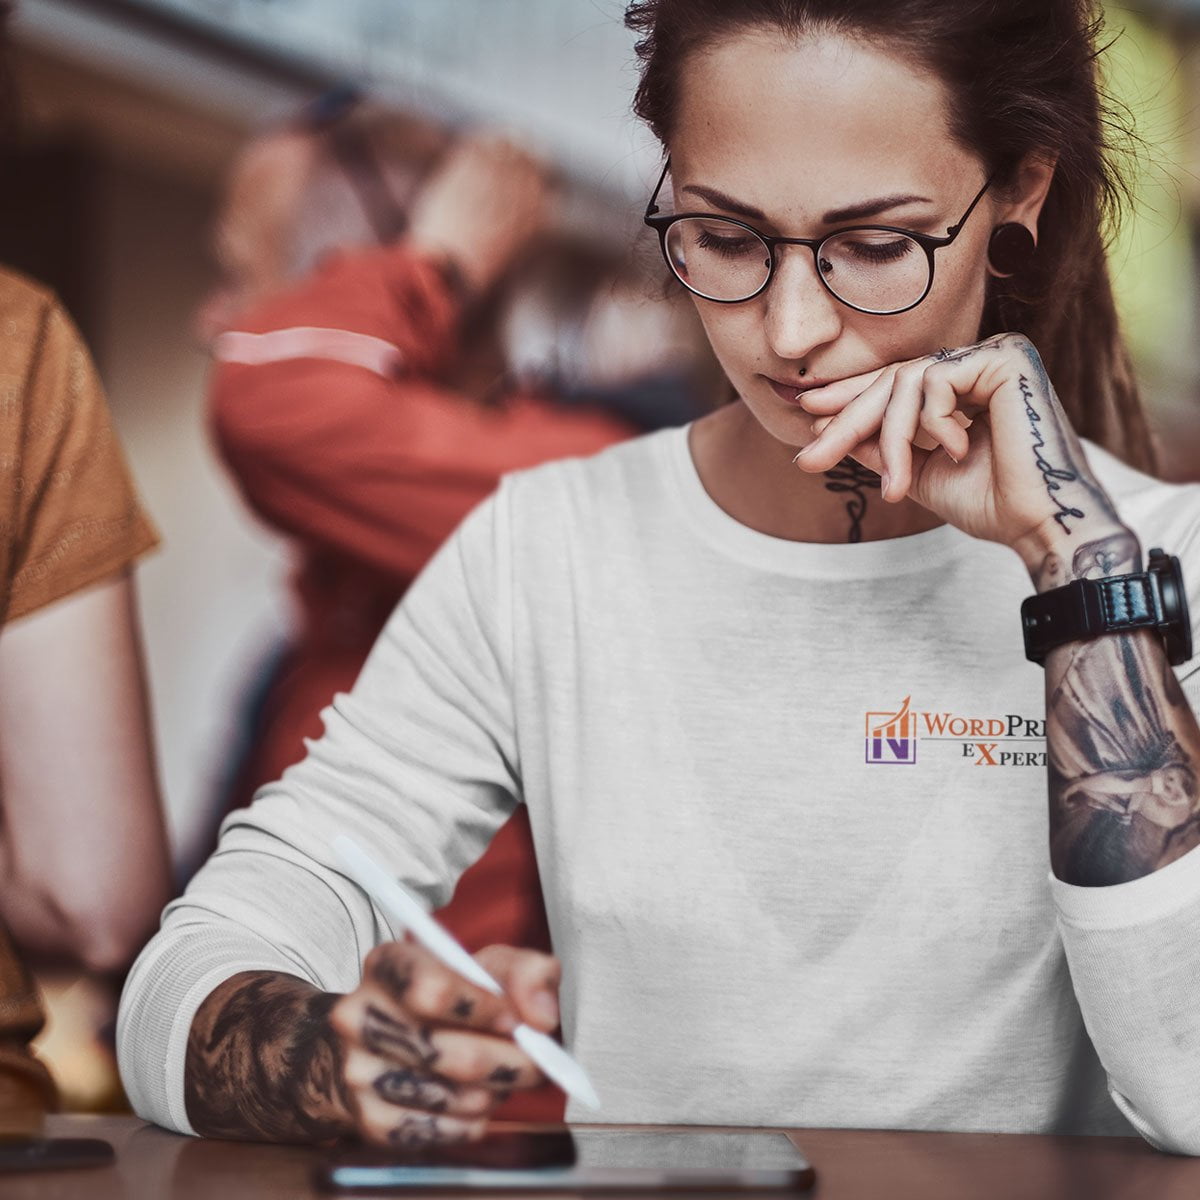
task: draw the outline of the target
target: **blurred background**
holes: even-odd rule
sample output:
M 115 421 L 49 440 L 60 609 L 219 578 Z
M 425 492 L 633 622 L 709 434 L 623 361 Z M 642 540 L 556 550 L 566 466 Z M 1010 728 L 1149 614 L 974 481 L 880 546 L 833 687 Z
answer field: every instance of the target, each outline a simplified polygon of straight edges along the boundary
M 561 232 L 640 279 L 646 305 L 662 305 L 662 268 L 639 220 L 659 163 L 657 148 L 628 112 L 636 73 L 620 0 L 20 0 L 12 30 L 24 129 L 0 188 L 0 259 L 56 288 L 94 352 L 134 475 L 165 543 L 138 571 L 162 780 L 176 865 L 184 875 L 207 845 L 220 794 L 258 663 L 286 638 L 295 615 L 288 585 L 293 553 L 286 542 L 248 511 L 214 453 L 206 419 L 207 352 L 201 315 L 221 281 L 213 228 L 239 149 L 337 85 L 351 84 L 375 110 L 409 120 L 409 147 L 418 158 L 441 139 L 481 125 L 511 135 L 549 166 L 560 192 L 555 221 Z M 1113 272 L 1168 479 L 1200 479 L 1200 359 L 1196 233 L 1200 217 L 1200 0 L 1147 0 L 1135 6 L 1107 5 L 1112 44 L 1104 58 L 1112 92 L 1135 119 L 1142 141 L 1134 150 L 1136 205 L 1112 247 Z M 71 1107 L 100 1108 L 120 1102 L 100 1030 L 110 1014 L 85 977 L 61 974 L 43 979 L 51 1017 L 41 1045 Z M 544 303 L 508 314 L 508 363 L 538 363 L 547 343 L 563 339 Z M 682 314 L 652 326 L 682 354 L 701 357 Z M 701 362 L 704 398 L 715 403 L 721 385 Z

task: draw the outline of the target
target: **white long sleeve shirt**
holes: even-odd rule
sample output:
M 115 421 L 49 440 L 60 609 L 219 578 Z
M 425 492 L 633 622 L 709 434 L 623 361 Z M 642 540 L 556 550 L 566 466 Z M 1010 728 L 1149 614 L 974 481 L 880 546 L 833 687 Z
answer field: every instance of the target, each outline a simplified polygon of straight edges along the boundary
M 351 693 L 336 697 L 308 757 L 226 821 L 219 849 L 168 913 L 128 979 L 117 1028 L 121 1069 L 130 1099 L 143 1117 L 188 1132 L 182 1069 L 193 1012 L 220 981 L 247 968 L 288 971 L 332 992 L 355 987 L 366 952 L 394 931 L 333 862 L 331 835 L 348 830 L 436 907 L 517 803 L 528 805 L 556 954 L 563 960 L 563 1034 L 600 1091 L 600 1121 L 1097 1133 L 1139 1132 L 1162 1147 L 1200 1153 L 1200 854 L 1127 884 L 1085 890 L 1049 877 L 1043 671 L 1024 659 L 1018 608 L 1032 586 L 1016 554 L 947 526 L 909 537 L 851 545 L 795 544 L 737 524 L 703 491 L 682 429 L 666 430 L 601 453 L 516 474 L 469 517 L 404 598 Z M 1146 548 L 1158 544 L 1183 558 L 1193 613 L 1200 614 L 1200 489 L 1151 481 L 1089 445 L 1091 465 Z M 1193 707 L 1200 701 L 1200 659 L 1179 670 Z

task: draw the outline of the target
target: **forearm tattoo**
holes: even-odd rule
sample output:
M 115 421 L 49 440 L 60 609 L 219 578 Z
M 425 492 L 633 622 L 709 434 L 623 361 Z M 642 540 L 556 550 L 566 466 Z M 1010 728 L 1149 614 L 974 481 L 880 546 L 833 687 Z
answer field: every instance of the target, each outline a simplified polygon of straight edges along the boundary
M 850 497 L 846 502 L 846 511 L 850 519 L 850 527 L 847 539 L 849 543 L 859 543 L 862 537 L 862 523 L 867 507 L 867 490 L 880 490 L 881 481 L 878 475 L 848 456 L 836 467 L 824 472 L 827 482 L 824 487 L 831 493 L 850 493 Z
M 291 1142 L 326 1141 L 344 1132 L 344 1124 L 330 1114 L 336 1110 L 349 1112 L 336 1036 L 327 1019 L 338 995 L 323 992 L 295 977 L 273 972 L 246 972 L 223 983 L 204 1001 L 193 1020 L 186 1053 L 185 1102 L 189 1121 L 200 1135 L 223 1138 Z
M 1079 885 L 1102 886 L 1128 881 L 1156 871 L 1200 843 L 1200 729 L 1155 633 L 1141 630 L 1068 644 L 1051 652 L 1046 661 L 1047 721 L 1051 863 L 1057 878 Z M 1140 571 L 1140 547 L 1084 463 L 1035 349 L 1026 345 L 1029 372 L 1018 379 L 1033 442 L 1034 461 L 1045 483 L 1054 523 L 1073 539 L 1094 528 L 1091 538 L 1068 550 L 1047 553 L 1033 576 L 1040 591 L 1074 582 Z
M 1069 883 L 1098 886 L 1124 882 L 1153 872 L 1200 844 L 1200 729 L 1156 635 L 1145 630 L 1066 645 L 1047 658 L 1047 725 L 1049 772 L 1051 862 L 1056 875 Z M 1138 543 L 1122 530 L 1079 547 L 1069 565 L 1050 554 L 1043 566 L 1042 583 L 1129 573 L 1141 569 Z

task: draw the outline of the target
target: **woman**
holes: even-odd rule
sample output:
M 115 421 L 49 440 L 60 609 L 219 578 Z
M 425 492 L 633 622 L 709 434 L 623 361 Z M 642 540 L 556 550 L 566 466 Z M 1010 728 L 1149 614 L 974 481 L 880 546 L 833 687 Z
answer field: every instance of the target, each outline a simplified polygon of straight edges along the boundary
M 390 1144 L 477 1136 L 498 1092 L 539 1078 L 505 1035 L 516 1018 L 562 1030 L 604 1100 L 598 1120 L 1141 1133 L 1159 1146 L 1198 1153 L 1194 911 L 1200 880 L 1195 808 L 1173 829 L 1064 800 L 1072 781 L 1107 769 L 1155 770 L 1200 759 L 1200 728 L 1154 630 L 1056 641 L 1031 613 L 1033 666 L 1022 654 L 1021 601 L 1076 576 L 1124 577 L 1152 544 L 1197 559 L 1198 489 L 1165 486 L 1119 462 L 1100 443 L 1147 463 L 1149 448 L 1105 280 L 1099 220 L 1107 192 L 1089 5 L 1070 0 L 1009 3 L 659 0 L 630 8 L 644 66 L 637 106 L 666 144 L 674 208 L 650 201 L 671 269 L 688 287 L 738 399 L 709 417 L 595 456 L 514 476 L 467 520 L 406 597 L 311 755 L 225 831 L 221 847 L 135 968 L 123 1004 L 124 1074 L 141 1113 L 206 1135 L 307 1139 L 354 1133 Z M 479 955 L 507 986 L 502 999 L 475 990 L 391 934 L 327 849 L 334 832 L 350 831 L 435 905 L 519 798 L 529 809 L 557 961 L 498 946 Z M 188 1052 L 166 1052 L 172 1031 L 188 1027 Z M 1195 705 L 1200 675 L 1180 672 Z

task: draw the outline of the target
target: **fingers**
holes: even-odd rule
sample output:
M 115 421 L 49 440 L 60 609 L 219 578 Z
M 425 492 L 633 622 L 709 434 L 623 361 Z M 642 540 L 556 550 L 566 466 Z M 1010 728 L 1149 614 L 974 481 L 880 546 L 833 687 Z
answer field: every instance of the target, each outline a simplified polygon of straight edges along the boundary
M 956 389 L 943 372 L 927 371 L 923 381 L 923 400 L 920 419 L 921 426 L 937 444 L 942 446 L 955 462 L 961 462 L 969 450 L 969 440 L 965 428 L 955 416 L 960 404 L 960 398 Z
M 881 373 L 861 394 L 845 402 L 835 415 L 820 417 L 812 426 L 819 436 L 796 456 L 796 464 L 808 472 L 826 472 L 848 455 L 862 460 L 856 450 L 877 434 L 880 449 L 883 499 L 895 502 L 908 495 L 914 479 L 913 446 L 923 451 L 941 446 L 956 463 L 962 460 L 969 450 L 969 440 L 959 414 L 962 390 L 977 381 L 979 368 L 961 363 L 917 361 Z M 840 392 L 841 383 L 807 393 L 801 405 L 815 414 L 829 408 L 827 393 Z M 922 464 L 928 455 L 918 455 Z
M 368 1100 L 379 1100 L 388 1105 L 471 1119 L 486 1117 L 496 1102 L 495 1090 L 483 1086 L 463 1084 L 429 1073 L 425 1069 L 382 1060 L 375 1053 L 355 1048 L 346 1053 L 342 1077 L 359 1098 L 360 1112 Z
M 912 480 L 912 445 L 920 423 L 922 404 L 922 395 L 918 381 L 911 376 L 897 375 L 891 399 L 883 416 L 879 439 L 883 470 L 881 474 L 881 496 L 887 502 L 907 495 Z
M 340 1066 L 342 1080 L 358 1134 L 374 1144 L 407 1147 L 479 1137 L 490 1114 L 513 1088 L 530 1088 L 545 1083 L 545 1076 L 509 1035 L 523 1019 L 547 1029 L 558 1023 L 557 991 L 561 969 L 556 959 L 533 952 L 497 947 L 480 956 L 516 996 L 496 995 L 467 982 L 414 942 L 393 942 L 378 947 L 366 958 L 361 985 L 337 1001 L 328 1018 L 341 1043 Z
M 522 1021 L 544 1032 L 551 1032 L 557 1028 L 560 1019 L 558 997 L 561 980 L 561 964 L 554 956 L 508 946 L 490 946 L 479 952 L 477 958 L 501 985 Z
M 410 942 L 389 942 L 376 947 L 363 963 L 363 985 L 377 989 L 392 1003 L 403 1007 L 406 1013 L 419 1022 L 452 1025 L 505 1036 L 510 1034 L 520 1021 L 509 998 L 487 991 L 468 981 L 445 965 L 420 945 Z
M 454 1144 L 481 1139 L 487 1129 L 487 1118 L 471 1119 L 417 1109 L 401 1108 L 368 1096 L 361 1105 L 357 1133 L 365 1141 L 373 1145 L 405 1149 L 418 1149 L 438 1144 Z
M 493 1091 L 506 1091 L 515 1088 L 533 1088 L 545 1082 L 545 1076 L 519 1046 L 511 1040 L 485 1037 L 475 1034 L 446 1029 L 432 1031 L 429 1038 L 434 1054 L 437 1074 L 453 1082 Z
M 807 471 L 817 472 L 829 470 L 849 454 L 854 447 L 865 441 L 878 431 L 892 394 L 892 374 L 881 374 L 866 390 L 846 404 L 835 416 L 814 422 L 819 437 L 797 454 L 796 463 Z M 809 395 L 816 396 L 816 391 L 806 395 L 802 405 L 807 411 L 809 407 Z
M 841 411 L 849 402 L 862 393 L 888 371 L 889 367 L 883 367 L 864 374 L 843 379 L 823 387 L 804 392 L 803 408 L 814 415 L 821 416 L 831 416 Z
M 354 999 L 355 993 L 336 1006 L 330 1017 L 347 1046 L 345 1074 L 355 1088 L 374 1087 L 380 1073 L 402 1067 L 437 1085 L 461 1085 L 490 1092 L 537 1086 L 545 1081 L 542 1073 L 514 1041 L 469 1030 L 422 1024 L 412 1019 L 410 1015 L 382 1000 L 375 1002 L 369 994 Z M 458 1094 L 456 1100 L 433 1089 L 424 1094 L 430 1102 L 447 1101 L 446 1111 L 474 1112 L 471 1095 Z M 398 1088 L 404 1080 L 398 1076 L 390 1082 Z M 416 1105 L 411 1096 L 407 1102 L 423 1108 L 431 1105 Z

